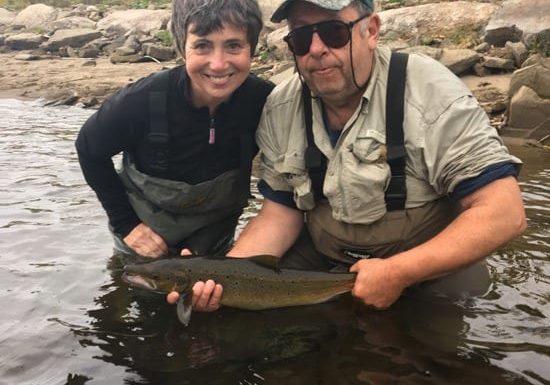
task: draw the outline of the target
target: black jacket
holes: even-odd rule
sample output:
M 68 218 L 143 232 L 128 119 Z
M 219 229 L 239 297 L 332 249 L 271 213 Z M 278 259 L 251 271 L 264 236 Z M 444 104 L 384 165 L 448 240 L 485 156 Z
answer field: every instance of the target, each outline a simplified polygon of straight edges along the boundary
M 207 108 L 194 108 L 189 99 L 189 79 L 183 66 L 169 70 L 168 111 L 167 117 L 170 139 L 168 148 L 169 165 L 165 178 L 195 184 L 209 180 L 229 170 L 239 168 L 240 160 L 239 138 L 243 131 L 254 133 L 257 127 L 265 100 L 274 85 L 252 75 L 236 90 L 229 101 L 219 106 L 214 116 L 210 116 Z M 150 145 L 147 136 L 150 128 L 149 105 L 149 92 L 158 89 L 157 78 L 148 76 L 122 89 L 106 100 L 99 110 L 88 119 L 80 130 L 76 143 L 79 160 L 85 179 L 96 193 L 107 214 L 114 233 L 124 238 L 140 221 L 127 199 L 125 190 L 114 169 L 111 157 L 121 152 L 132 154 L 138 170 L 156 176 L 147 166 Z M 213 123 L 216 131 L 216 142 L 209 145 L 209 131 Z M 251 155 L 258 153 L 256 147 Z

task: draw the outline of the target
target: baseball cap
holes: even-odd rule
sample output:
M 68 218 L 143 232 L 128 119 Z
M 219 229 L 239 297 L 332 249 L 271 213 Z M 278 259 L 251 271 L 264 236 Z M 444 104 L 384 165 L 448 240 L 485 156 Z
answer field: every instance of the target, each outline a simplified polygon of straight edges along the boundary
M 303 0 L 325 9 L 337 11 L 342 9 L 350 4 L 355 0 Z M 288 12 L 290 5 L 296 0 L 287 0 L 282 2 L 272 15 L 271 21 L 277 23 L 287 18 Z M 373 0 L 360 0 L 369 7 L 372 12 L 373 9 Z

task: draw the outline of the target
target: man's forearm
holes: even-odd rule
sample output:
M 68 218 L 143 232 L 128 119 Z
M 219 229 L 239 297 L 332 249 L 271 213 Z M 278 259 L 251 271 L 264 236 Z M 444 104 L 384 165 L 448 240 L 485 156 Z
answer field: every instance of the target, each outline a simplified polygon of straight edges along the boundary
M 239 237 L 236 243 L 227 255 L 237 257 L 264 254 L 274 255 L 280 257 L 291 247 L 298 237 L 303 225 L 303 212 L 285 206 L 266 199 L 260 212 L 256 217 L 249 222 Z
M 475 192 L 461 201 L 464 210 L 449 226 L 429 241 L 410 250 L 391 257 L 392 263 L 398 271 L 402 274 L 408 285 L 438 277 L 475 262 L 481 259 L 523 232 L 526 227 L 525 214 L 518 185 L 513 176 L 503 179 L 497 180 Z

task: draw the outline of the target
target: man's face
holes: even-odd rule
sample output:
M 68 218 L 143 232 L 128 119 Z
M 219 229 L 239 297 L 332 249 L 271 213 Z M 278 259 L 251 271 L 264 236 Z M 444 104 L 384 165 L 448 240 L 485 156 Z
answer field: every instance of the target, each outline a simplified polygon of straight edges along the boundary
M 303 55 L 296 55 L 296 63 L 299 70 L 308 85 L 313 92 L 327 102 L 344 103 L 351 97 L 361 93 L 365 90 L 358 90 L 354 83 L 350 55 L 350 42 L 339 48 L 332 48 L 321 39 L 318 32 L 314 32 L 308 52 Z M 374 15 L 362 20 L 353 26 L 351 33 L 353 68 L 358 85 L 365 84 L 371 72 L 375 47 L 377 42 L 379 30 L 379 18 Z M 288 17 L 290 30 L 330 20 L 338 20 L 348 23 L 356 20 L 362 16 L 355 8 L 349 6 L 337 12 L 324 9 L 307 2 L 299 1 L 292 5 Z

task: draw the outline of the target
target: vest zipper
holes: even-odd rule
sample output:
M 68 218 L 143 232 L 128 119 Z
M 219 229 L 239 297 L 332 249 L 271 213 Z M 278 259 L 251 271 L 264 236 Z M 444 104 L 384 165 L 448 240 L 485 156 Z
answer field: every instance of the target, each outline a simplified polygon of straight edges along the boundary
M 208 143 L 210 144 L 214 144 L 215 142 L 215 136 L 216 132 L 215 127 L 215 121 L 214 117 L 211 117 L 210 122 L 209 135 L 209 139 Z

